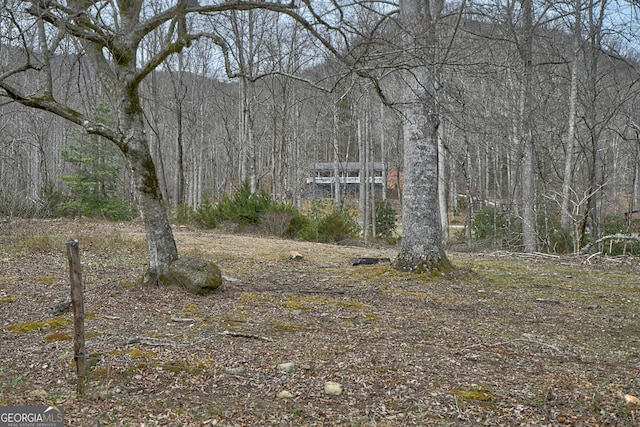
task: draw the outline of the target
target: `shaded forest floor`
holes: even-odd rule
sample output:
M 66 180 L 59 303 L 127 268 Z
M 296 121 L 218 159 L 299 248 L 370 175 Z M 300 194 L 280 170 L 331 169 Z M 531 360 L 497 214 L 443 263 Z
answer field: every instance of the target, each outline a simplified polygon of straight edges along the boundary
M 504 253 L 448 254 L 459 270 L 445 277 L 429 278 L 397 273 L 387 264 L 351 266 L 353 257 L 394 257 L 396 248 L 339 246 L 175 228 L 180 253 L 209 258 L 219 265 L 226 280 L 216 292 L 206 297 L 190 295 L 181 290 L 137 285 L 145 267 L 146 245 L 141 225 L 82 221 L 14 221 L 0 225 L 0 405 L 31 404 L 64 405 L 66 426 L 170 425 L 175 426 L 300 426 L 513 425 L 640 426 L 640 407 L 625 403 L 624 394 L 640 396 L 640 262 L 637 258 L 593 259 Z M 95 356 L 85 399 L 75 397 L 71 313 L 53 317 L 49 306 L 69 295 L 65 243 L 71 236 L 79 240 L 86 288 L 87 350 Z M 324 393 L 327 380 L 343 385 L 339 396 Z M 289 260 L 290 251 L 298 251 L 304 259 Z

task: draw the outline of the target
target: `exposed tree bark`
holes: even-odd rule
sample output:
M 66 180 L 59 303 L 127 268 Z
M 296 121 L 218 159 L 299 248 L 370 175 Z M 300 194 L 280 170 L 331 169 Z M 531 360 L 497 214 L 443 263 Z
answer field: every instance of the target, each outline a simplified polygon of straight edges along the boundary
M 438 201 L 439 201 L 438 205 L 440 212 L 440 216 L 442 232 L 442 239 L 444 243 L 448 243 L 449 239 L 448 197 L 447 186 L 447 158 L 445 150 L 444 137 L 444 127 L 442 121 L 438 128 Z
M 342 186 L 340 174 L 341 174 L 339 152 L 339 134 L 338 103 L 333 101 L 333 115 L 332 144 L 333 152 L 334 196 L 335 205 L 340 209 L 342 208 Z
M 565 149 L 564 175 L 563 177 L 561 207 L 561 225 L 562 229 L 568 232 L 572 230 L 571 209 L 571 190 L 573 179 L 573 171 L 575 159 L 575 136 L 578 95 L 577 97 L 578 81 L 579 55 L 582 41 L 581 30 L 582 25 L 581 16 L 582 0 L 575 0 L 573 39 L 573 47 L 570 68 L 571 73 L 570 78 L 569 109 L 568 125 Z M 580 248 L 574 248 L 575 251 Z
M 442 241 L 442 231 L 438 206 L 438 158 L 437 135 L 439 122 L 435 94 L 434 76 L 429 61 L 434 60 L 435 22 L 439 14 L 438 1 L 412 0 L 400 0 L 400 15 L 401 23 L 406 32 L 403 43 L 409 66 L 408 71 L 403 75 L 405 87 L 404 121 L 404 181 L 402 218 L 403 222 L 403 233 L 400 251 L 394 263 L 395 269 L 420 273 L 435 273 L 451 270 L 452 266 L 444 252 Z
M 534 148 L 532 115 L 533 105 L 533 95 L 532 91 L 533 77 L 533 7 L 532 0 L 522 0 L 523 24 L 523 45 L 519 47 L 523 66 L 523 76 L 521 96 L 520 129 L 523 147 L 522 186 L 522 226 L 523 246 L 525 252 L 536 252 L 537 245 L 535 202 Z

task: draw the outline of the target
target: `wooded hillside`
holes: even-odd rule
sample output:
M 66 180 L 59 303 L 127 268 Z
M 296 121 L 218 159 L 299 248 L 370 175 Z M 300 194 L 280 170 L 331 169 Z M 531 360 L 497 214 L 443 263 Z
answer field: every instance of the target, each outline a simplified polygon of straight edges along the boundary
M 447 206 L 443 220 L 464 225 L 466 234 L 452 237 L 459 240 L 484 239 L 490 246 L 532 250 L 522 238 L 523 214 L 534 213 L 535 251 L 573 252 L 607 234 L 636 232 L 631 213 L 638 208 L 640 141 L 638 35 L 638 18 L 633 4 L 578 0 L 565 3 L 537 1 L 532 4 L 532 21 L 524 22 L 525 2 L 447 2 L 437 18 L 439 36 L 433 69 L 437 79 L 441 203 Z M 342 22 L 350 23 L 335 46 L 351 59 L 341 62 L 330 56 L 286 17 L 266 10 L 236 10 L 214 17 L 186 17 L 190 29 L 207 24 L 226 42 L 222 50 L 213 37 L 194 40 L 190 48 L 170 57 L 146 77 L 141 86 L 146 132 L 164 198 L 173 207 L 193 208 L 235 192 L 244 181 L 300 208 L 314 162 L 384 162 L 388 174 L 399 178 L 387 186 L 397 188 L 402 176 L 402 120 L 397 93 L 398 70 L 403 66 L 397 55 L 399 29 L 394 4 L 366 1 L 366 7 L 340 9 Z M 133 204 L 133 183 L 121 154 L 105 141 L 45 112 L 25 108 L 3 99 L 0 109 L 0 216 L 58 215 L 60 204 L 88 184 L 92 193 Z M 34 90 L 50 83 L 55 96 L 102 124 L 114 121 L 112 95 L 98 90 L 97 75 L 79 47 L 62 38 L 46 63 L 34 57 L 33 67 L 50 66 L 54 77 L 49 83 L 33 79 Z M 0 35 L 2 72 L 25 58 L 17 33 Z M 153 57 L 170 29 L 168 23 L 144 41 L 144 54 Z M 20 24 L 16 14 L 27 3 L 17 2 L 4 6 L 1 20 Z M 345 192 L 333 191 L 331 195 L 342 207 Z M 389 190 L 386 195 L 397 199 L 400 190 Z M 336 10 L 322 10 L 335 18 Z

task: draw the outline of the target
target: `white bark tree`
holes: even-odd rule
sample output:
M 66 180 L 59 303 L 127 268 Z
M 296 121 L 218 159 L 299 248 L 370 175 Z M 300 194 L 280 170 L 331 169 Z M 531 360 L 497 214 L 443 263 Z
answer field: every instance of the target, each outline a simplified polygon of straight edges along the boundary
M 407 71 L 403 74 L 405 98 L 403 112 L 405 117 L 404 128 L 404 186 L 402 202 L 402 215 L 403 233 L 400 251 L 394 263 L 395 269 L 420 273 L 431 273 L 451 270 L 452 266 L 443 249 L 441 222 L 438 206 L 438 133 L 439 120 L 435 95 L 435 83 L 433 70 L 434 46 L 437 41 L 435 33 L 435 22 L 440 12 L 441 3 L 437 0 L 400 0 L 400 22 L 406 32 L 403 44 L 407 61 Z
M 576 119 L 577 115 L 578 93 L 578 77 L 580 53 L 582 41 L 582 33 L 581 29 L 582 23 L 581 14 L 582 4 L 582 0 L 575 0 L 574 22 L 573 35 L 573 49 L 571 53 L 570 76 L 569 112 L 565 153 L 564 172 L 562 189 L 561 210 L 561 225 L 564 231 L 568 231 L 572 230 L 571 209 L 571 190 L 573 179 L 573 171 L 575 159 Z M 580 248 L 573 248 L 576 251 Z

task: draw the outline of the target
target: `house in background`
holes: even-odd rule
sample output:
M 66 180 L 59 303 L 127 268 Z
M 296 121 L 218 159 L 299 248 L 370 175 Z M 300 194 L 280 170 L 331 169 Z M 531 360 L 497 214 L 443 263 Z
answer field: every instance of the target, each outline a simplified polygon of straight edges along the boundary
M 309 173 L 306 180 L 305 196 L 310 197 L 331 198 L 335 192 L 335 164 L 332 162 L 320 162 L 309 165 Z M 361 183 L 364 182 L 364 177 L 361 177 L 361 167 L 360 162 L 340 162 L 338 165 L 338 181 L 342 187 L 343 194 L 347 197 L 358 197 Z M 369 170 L 367 171 L 369 184 L 373 181 L 376 195 L 381 197 L 383 191 L 387 188 L 386 175 L 386 170 L 384 162 L 374 162 L 369 164 Z

